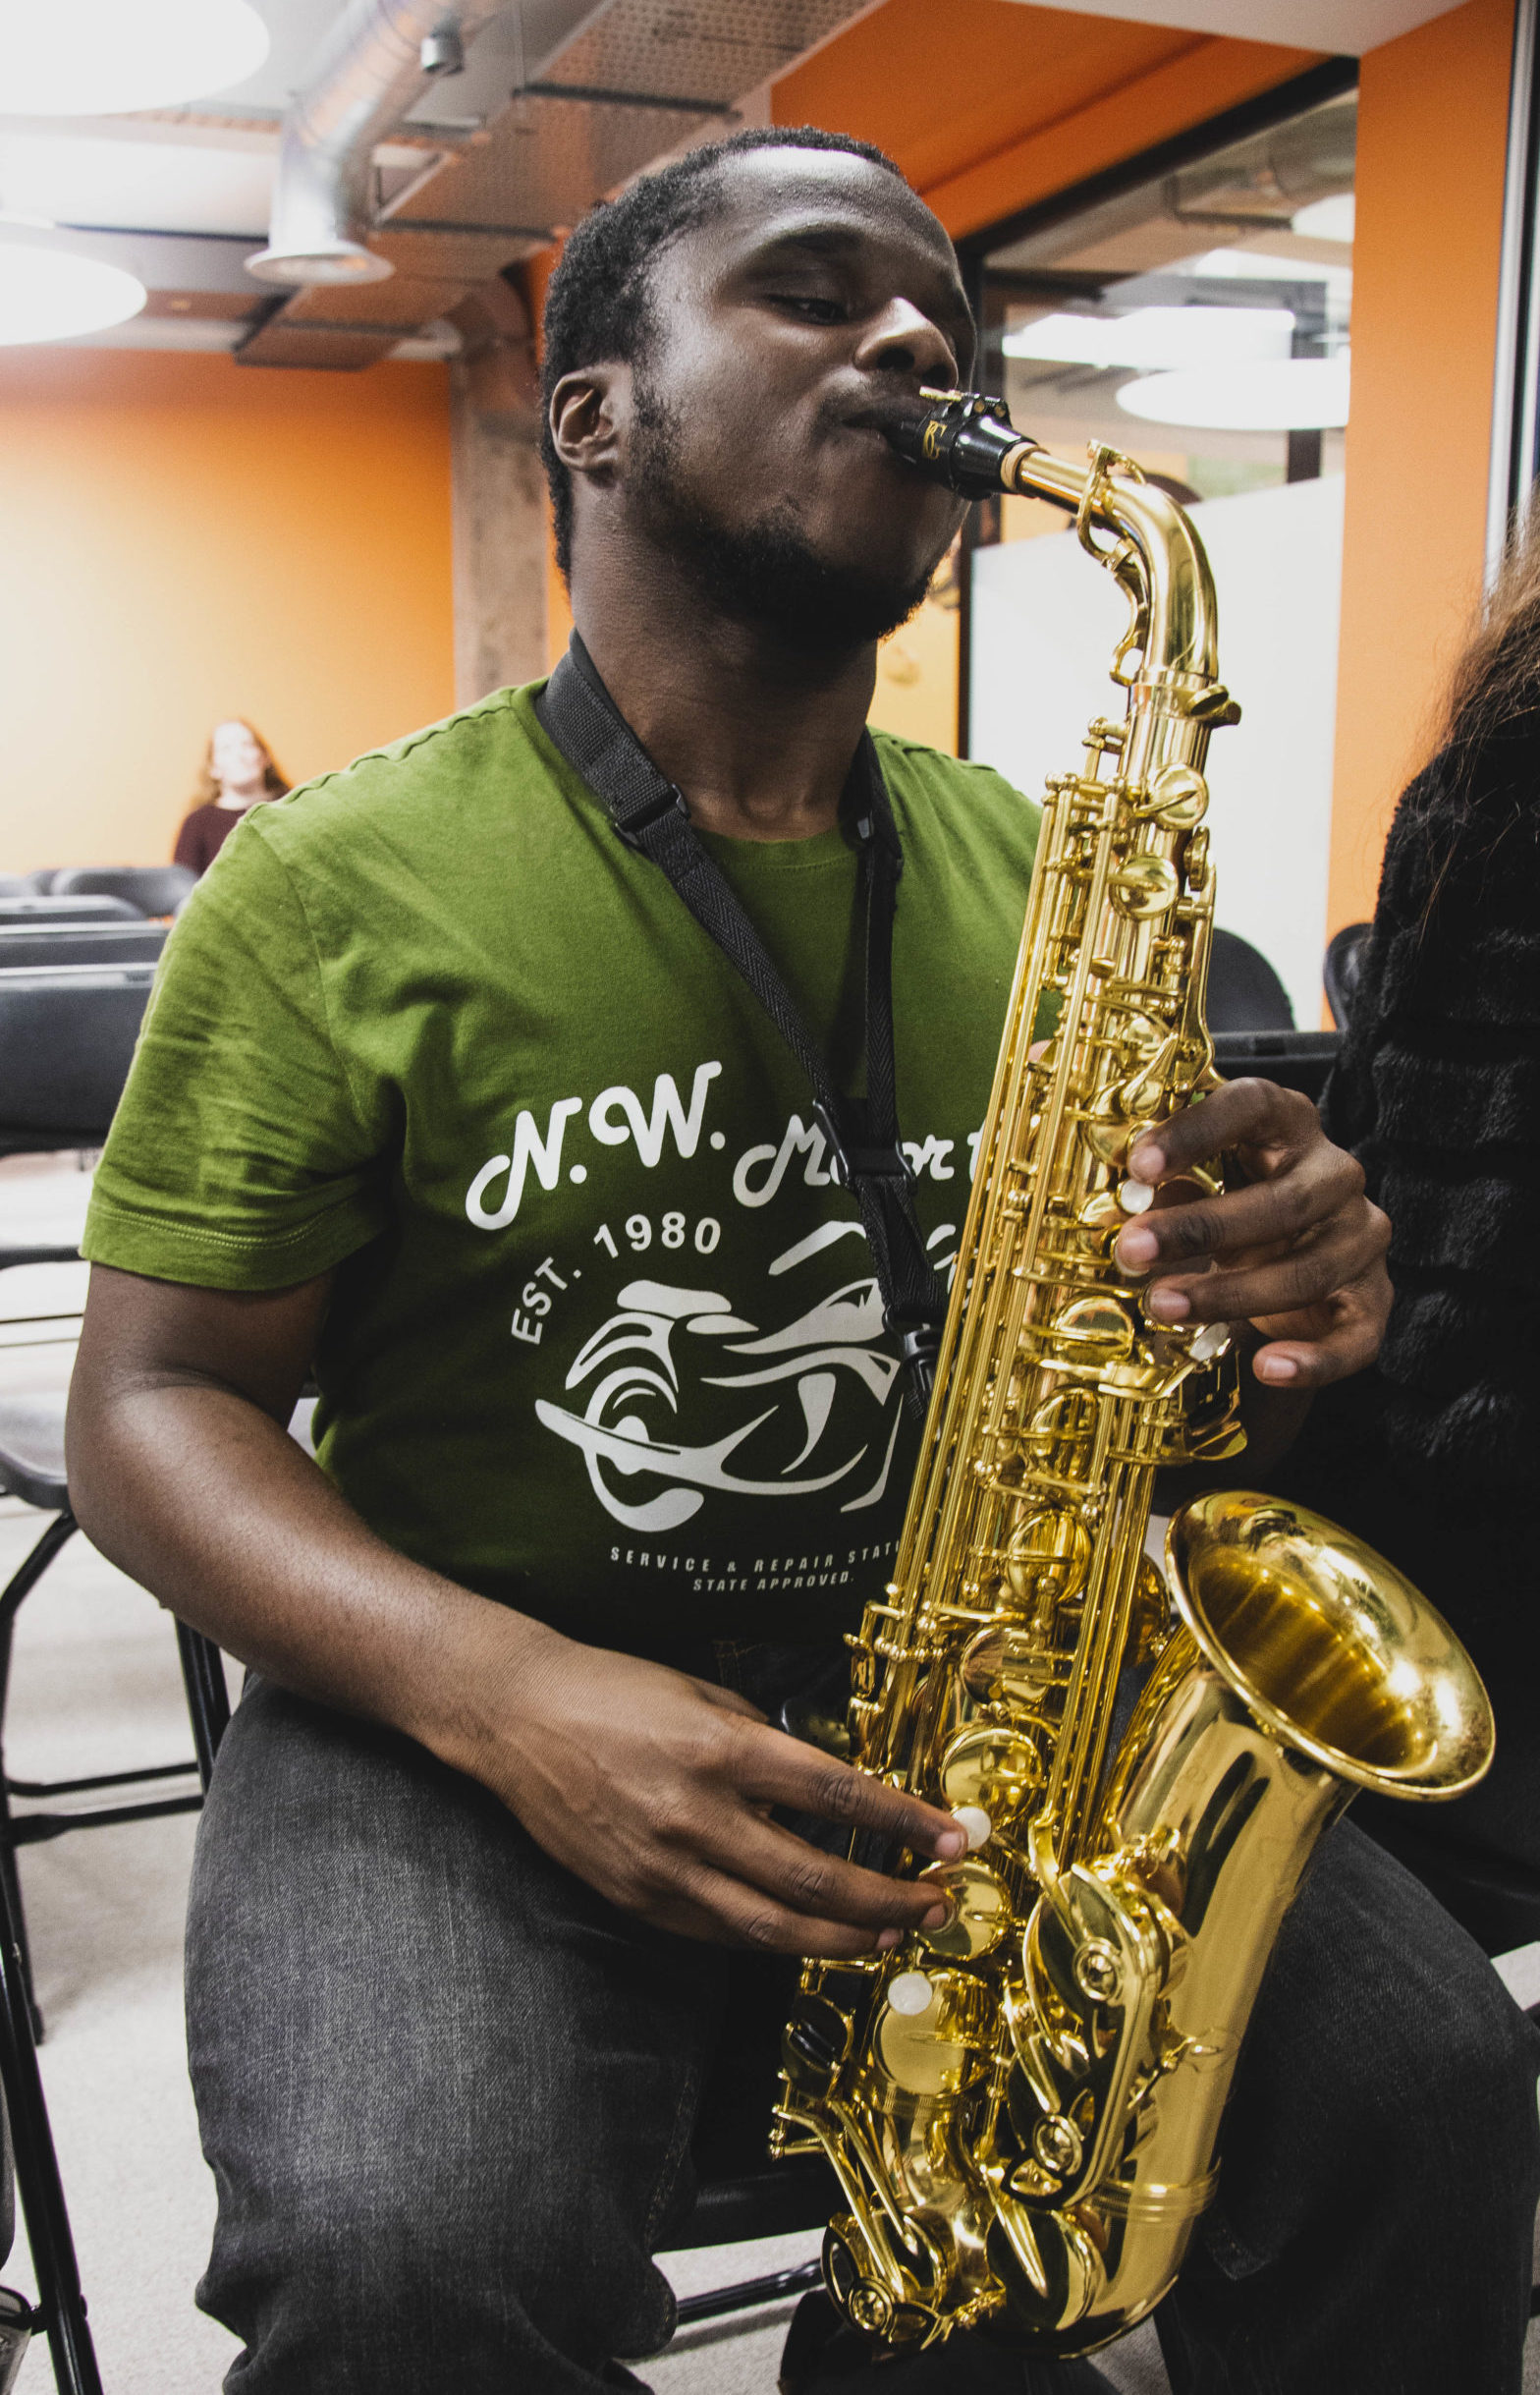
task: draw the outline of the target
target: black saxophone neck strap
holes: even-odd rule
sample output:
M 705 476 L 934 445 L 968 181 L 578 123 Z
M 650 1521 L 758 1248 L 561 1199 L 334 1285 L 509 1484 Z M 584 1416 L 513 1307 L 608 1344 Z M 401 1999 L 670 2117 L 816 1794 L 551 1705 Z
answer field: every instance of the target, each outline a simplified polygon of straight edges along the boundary
M 682 792 L 664 779 L 615 705 L 577 633 L 535 706 L 544 731 L 605 805 L 618 837 L 656 866 L 750 989 L 806 1075 L 836 1178 L 856 1201 L 883 1298 L 885 1326 L 898 1338 L 908 1370 L 910 1402 L 921 1412 L 929 1395 L 947 1295 L 930 1264 L 914 1202 L 914 1181 L 903 1153 L 897 1117 L 892 986 L 893 926 L 903 857 L 875 748 L 863 733 L 846 792 L 845 808 L 855 840 L 866 932 L 865 1096 L 853 1099 L 837 1089 L 825 1056 L 738 898 L 697 837 Z

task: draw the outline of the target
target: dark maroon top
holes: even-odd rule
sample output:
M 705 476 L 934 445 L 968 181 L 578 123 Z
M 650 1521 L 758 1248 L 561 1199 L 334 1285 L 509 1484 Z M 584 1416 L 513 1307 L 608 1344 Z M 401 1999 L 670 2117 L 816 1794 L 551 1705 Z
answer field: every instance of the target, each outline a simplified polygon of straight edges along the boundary
M 205 871 L 230 834 L 250 809 L 232 809 L 211 802 L 192 808 L 180 826 L 173 861 L 199 875 Z

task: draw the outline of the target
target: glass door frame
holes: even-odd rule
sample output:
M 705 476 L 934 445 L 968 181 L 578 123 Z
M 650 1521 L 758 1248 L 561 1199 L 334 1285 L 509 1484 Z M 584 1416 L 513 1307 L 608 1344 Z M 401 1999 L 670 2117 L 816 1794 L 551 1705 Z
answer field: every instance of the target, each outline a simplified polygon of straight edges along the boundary
M 956 245 L 964 284 L 982 345 L 987 258 L 996 250 L 1195 162 L 1210 154 L 1353 89 L 1358 83 L 1359 60 L 1344 56 L 1328 59 L 1296 77 L 965 237 Z M 969 756 L 971 654 L 972 557 L 977 545 L 981 507 L 974 505 L 964 519 L 959 564 L 958 755 Z M 974 371 L 973 388 L 980 388 L 981 360 Z

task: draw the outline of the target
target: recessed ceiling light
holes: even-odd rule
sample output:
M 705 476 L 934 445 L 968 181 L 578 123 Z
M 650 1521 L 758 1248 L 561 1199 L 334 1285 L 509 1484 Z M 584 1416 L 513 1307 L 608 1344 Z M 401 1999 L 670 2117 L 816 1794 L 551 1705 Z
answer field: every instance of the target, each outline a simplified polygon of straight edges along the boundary
M 1295 319 L 1289 308 L 1193 305 L 1147 306 L 1110 317 L 1064 312 L 1046 315 L 1007 335 L 1002 346 L 1008 357 L 1108 367 L 1177 368 L 1238 360 L 1288 358 Z
M 52 342 L 114 326 L 138 314 L 146 304 L 146 290 L 138 278 L 123 269 L 50 242 L 50 229 L 25 220 L 0 220 L 0 347 Z
M 263 62 L 270 48 L 267 28 L 249 0 L 72 0 L 68 11 L 39 4 L 39 0 L 0 0 L 0 108 L 9 113 L 75 116 L 121 112 L 171 105 L 221 91 L 251 75 Z
M 1346 426 L 1348 419 L 1349 361 L 1346 351 L 1336 358 L 1262 360 L 1149 375 L 1125 385 L 1117 394 L 1118 406 L 1128 414 L 1148 421 L 1216 429 L 1283 431 Z

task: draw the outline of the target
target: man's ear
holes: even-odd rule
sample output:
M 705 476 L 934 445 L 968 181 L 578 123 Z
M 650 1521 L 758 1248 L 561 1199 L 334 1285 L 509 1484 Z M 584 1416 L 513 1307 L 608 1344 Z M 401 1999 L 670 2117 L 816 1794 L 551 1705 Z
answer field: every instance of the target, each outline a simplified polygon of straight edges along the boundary
M 604 481 L 610 478 L 620 461 L 631 417 L 632 379 L 630 366 L 617 362 L 590 365 L 563 376 L 553 392 L 550 405 L 550 428 L 556 455 L 570 472 Z

